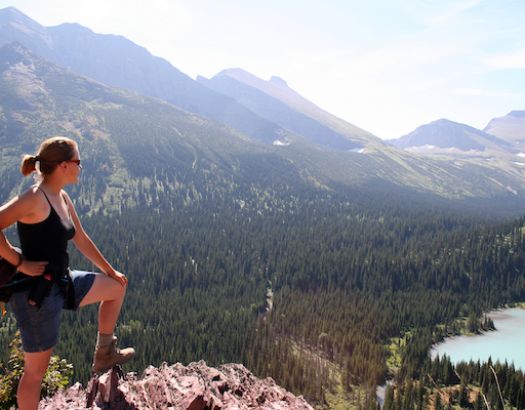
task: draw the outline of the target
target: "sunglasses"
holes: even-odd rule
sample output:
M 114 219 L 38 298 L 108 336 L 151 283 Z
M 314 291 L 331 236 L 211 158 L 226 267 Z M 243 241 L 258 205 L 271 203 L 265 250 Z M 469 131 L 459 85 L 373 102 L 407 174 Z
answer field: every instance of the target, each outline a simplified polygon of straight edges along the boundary
M 72 159 L 74 160 L 69 160 L 66 162 L 74 163 L 78 166 L 80 167 L 81 165 L 81 160 L 79 159 Z

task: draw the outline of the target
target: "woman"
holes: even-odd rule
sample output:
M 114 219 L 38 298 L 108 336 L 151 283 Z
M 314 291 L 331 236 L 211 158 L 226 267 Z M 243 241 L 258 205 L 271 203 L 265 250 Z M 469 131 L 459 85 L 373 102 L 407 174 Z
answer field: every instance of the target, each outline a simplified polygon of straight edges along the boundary
M 128 281 L 125 275 L 115 270 L 101 253 L 84 230 L 70 198 L 63 189 L 66 185 L 77 183 L 82 168 L 77 144 L 71 138 L 55 137 L 43 141 L 36 156 L 26 155 L 22 161 L 21 172 L 25 176 L 37 171 L 39 181 L 23 194 L 14 198 L 0 208 L 0 255 L 18 268 L 18 278 L 32 277 L 24 288 L 14 293 L 9 302 L 20 329 L 24 354 L 24 372 L 18 386 L 17 399 L 20 410 L 37 409 L 39 401 L 42 380 L 50 360 L 53 348 L 57 342 L 61 308 L 72 309 L 99 302 L 98 334 L 92 371 L 105 372 L 117 364 L 122 364 L 130 360 L 134 353 L 132 348 L 116 350 L 116 338 L 113 333 L 123 301 Z M 68 270 L 67 244 L 70 239 L 84 256 L 99 268 L 104 274 Z M 18 231 L 22 254 L 15 251 L 1 231 L 16 222 Z

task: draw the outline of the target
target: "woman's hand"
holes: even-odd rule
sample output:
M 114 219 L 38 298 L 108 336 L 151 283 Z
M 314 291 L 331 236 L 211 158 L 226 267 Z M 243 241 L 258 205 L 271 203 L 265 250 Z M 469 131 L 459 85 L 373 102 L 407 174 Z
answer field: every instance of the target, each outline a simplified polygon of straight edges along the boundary
M 45 268 L 48 263 L 49 262 L 41 261 L 31 261 L 23 260 L 21 264 L 19 266 L 17 270 L 29 276 L 39 276 L 43 274 L 45 270 Z
M 108 276 L 114 279 L 119 282 L 122 286 L 127 286 L 128 282 L 128 280 L 126 276 L 122 273 L 115 270 L 111 270 L 113 271 L 108 272 Z

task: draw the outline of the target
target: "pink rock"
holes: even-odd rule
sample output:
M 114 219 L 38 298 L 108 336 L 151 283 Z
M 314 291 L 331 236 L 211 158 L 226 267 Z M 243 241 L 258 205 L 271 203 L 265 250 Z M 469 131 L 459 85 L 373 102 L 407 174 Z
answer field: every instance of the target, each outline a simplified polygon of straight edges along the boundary
M 141 410 L 151 409 L 166 410 L 246 410 L 250 409 L 267 410 L 314 410 L 301 396 L 297 397 L 280 387 L 270 378 L 258 379 L 243 366 L 238 364 L 229 364 L 214 368 L 208 367 L 204 361 L 183 366 L 179 363 L 169 366 L 164 363 L 158 368 L 149 366 L 138 379 L 135 373 L 128 373 L 123 380 L 119 380 L 117 371 L 112 370 L 98 378 L 98 386 L 91 409 Z M 86 409 L 86 391 L 78 383 L 73 386 L 40 403 L 39 410 Z

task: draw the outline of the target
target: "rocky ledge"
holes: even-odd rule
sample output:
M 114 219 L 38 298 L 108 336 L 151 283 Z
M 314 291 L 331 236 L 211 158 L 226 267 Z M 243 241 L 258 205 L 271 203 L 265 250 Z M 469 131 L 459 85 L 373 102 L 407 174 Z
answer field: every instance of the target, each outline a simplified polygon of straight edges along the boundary
M 178 363 L 170 366 L 164 364 L 157 368 L 149 366 L 139 378 L 134 372 L 123 376 L 116 368 L 91 381 L 87 391 L 78 383 L 66 390 L 41 402 L 39 409 L 106 409 L 131 410 L 160 409 L 187 410 L 220 410 L 233 409 L 242 410 L 246 409 L 275 410 L 287 409 L 294 410 L 314 410 L 301 396 L 297 397 L 276 384 L 272 378 L 258 379 L 241 364 L 228 364 L 215 368 L 208 367 L 204 361 L 184 366 Z

